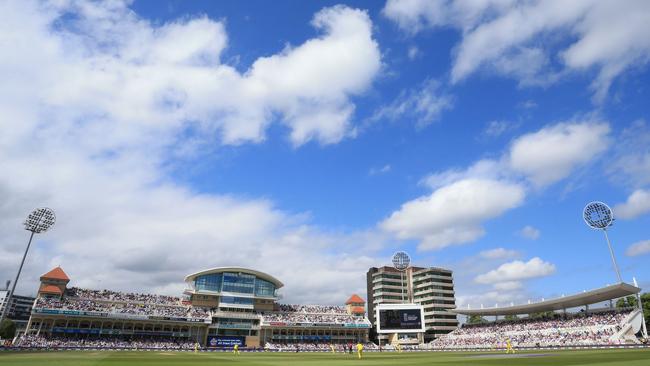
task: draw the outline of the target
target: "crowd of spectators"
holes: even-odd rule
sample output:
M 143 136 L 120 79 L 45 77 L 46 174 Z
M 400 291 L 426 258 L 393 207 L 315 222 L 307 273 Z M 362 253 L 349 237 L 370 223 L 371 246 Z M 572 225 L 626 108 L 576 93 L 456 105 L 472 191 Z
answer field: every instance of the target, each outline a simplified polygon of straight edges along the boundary
M 38 309 L 53 309 L 66 310 L 89 311 L 106 313 L 138 315 L 201 319 L 206 319 L 211 316 L 209 310 L 198 307 L 183 305 L 165 305 L 157 303 L 123 302 L 113 302 L 102 299 L 92 299 L 76 297 L 66 297 L 62 299 L 46 298 L 38 298 L 34 307 Z
M 557 314 L 551 317 L 536 319 L 529 318 L 507 321 L 470 325 L 466 325 L 433 341 L 431 345 L 435 348 L 447 349 L 454 348 L 502 348 L 508 339 L 513 346 L 524 347 L 547 346 L 566 346 L 611 344 L 611 336 L 621 329 L 621 322 L 630 312 L 603 312 L 605 313 L 581 314 L 565 317 Z
M 267 342 L 264 348 L 268 350 L 272 350 L 290 352 L 332 352 L 332 346 L 336 352 L 348 353 L 351 346 L 355 354 L 356 352 L 356 342 L 352 343 L 306 343 L 277 343 Z M 373 343 L 369 342 L 364 344 L 364 350 L 377 350 L 378 346 Z
M 281 304 L 276 307 L 276 311 L 264 313 L 262 321 L 267 322 L 298 323 L 320 323 L 343 324 L 370 324 L 365 317 L 348 314 L 345 307 L 324 305 L 293 305 Z
M 87 299 L 118 302 L 130 302 L 161 305 L 181 305 L 181 298 L 177 297 L 161 295 L 136 293 L 126 293 L 108 290 L 95 290 L 72 287 L 66 290 L 66 296 Z
M 321 323 L 344 324 L 368 324 L 368 321 L 363 317 L 345 314 L 336 314 L 332 313 L 328 314 L 318 313 L 313 314 L 297 312 L 287 312 L 283 313 L 277 312 L 272 313 L 263 313 L 263 322 L 301 323 Z
M 88 299 L 77 299 L 65 298 L 61 299 L 40 297 L 37 300 L 34 308 L 41 309 L 55 309 L 72 310 L 83 311 L 106 312 L 110 312 L 115 304 L 96 301 Z
M 341 306 L 315 305 L 297 305 L 283 304 L 279 304 L 277 310 L 283 312 L 294 312 L 316 314 L 347 314 L 346 308 Z
M 33 335 L 22 335 L 13 346 L 23 348 L 64 348 L 68 347 L 77 348 L 113 348 L 136 349 L 168 349 L 172 350 L 185 349 L 194 349 L 196 342 L 189 340 L 159 337 L 155 338 L 150 337 L 146 338 L 128 338 L 116 336 L 107 336 L 87 338 L 77 338 L 61 336 L 56 336 L 48 337 Z

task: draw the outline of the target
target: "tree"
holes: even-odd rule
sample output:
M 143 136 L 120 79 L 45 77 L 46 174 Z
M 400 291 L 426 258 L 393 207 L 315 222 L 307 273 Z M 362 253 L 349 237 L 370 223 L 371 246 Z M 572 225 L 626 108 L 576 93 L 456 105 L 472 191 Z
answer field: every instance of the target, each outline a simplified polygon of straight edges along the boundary
M 529 316 L 531 319 L 550 318 L 554 317 L 555 315 L 556 314 L 552 311 L 548 311 L 544 312 L 538 312 L 529 314 Z
M 13 339 L 15 335 L 16 331 L 16 327 L 15 323 L 11 320 L 9 319 L 5 319 L 0 326 L 0 338 L 7 339 Z
M 621 298 L 617 300 L 616 304 L 616 308 L 618 309 L 629 308 L 631 307 L 636 308 L 638 303 L 637 300 L 636 296 L 631 295 L 624 298 Z
M 644 314 L 646 326 L 650 329 L 650 293 L 645 293 L 641 295 L 641 302 Z
M 515 315 L 506 315 L 505 318 L 505 320 L 510 321 L 518 320 L 519 318 Z
M 485 323 L 486 321 L 484 318 L 478 315 L 470 315 L 467 322 L 469 324 L 476 324 Z
M 650 293 L 645 293 L 640 296 L 641 298 L 642 309 L 643 309 L 646 327 L 650 328 Z M 618 299 L 616 303 L 616 308 L 619 309 L 632 307 L 636 308 L 638 305 L 637 297 L 633 296 L 629 296 L 624 298 Z

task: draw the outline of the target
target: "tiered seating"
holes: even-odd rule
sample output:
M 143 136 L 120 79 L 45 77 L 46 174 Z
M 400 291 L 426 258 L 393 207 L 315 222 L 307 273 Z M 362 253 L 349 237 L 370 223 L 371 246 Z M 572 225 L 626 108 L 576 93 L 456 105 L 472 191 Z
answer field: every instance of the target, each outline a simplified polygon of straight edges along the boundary
M 630 312 L 605 312 L 586 315 L 578 314 L 565 318 L 558 315 L 551 318 L 533 319 L 524 319 L 474 325 L 466 325 L 431 342 L 432 348 L 448 349 L 471 348 L 500 348 L 508 338 L 514 346 L 522 347 L 551 346 L 567 346 L 609 344 L 611 336 L 621 329 L 622 322 Z
M 296 343 L 288 344 L 267 342 L 265 345 L 265 349 L 281 351 L 286 351 L 293 352 L 297 351 L 318 352 L 331 352 L 333 345 L 335 352 L 340 352 L 347 353 L 350 344 L 345 343 L 341 344 L 319 343 Z M 378 346 L 375 344 L 370 342 L 363 345 L 365 350 L 377 350 Z M 353 344 L 353 352 L 356 352 L 356 348 Z
M 366 324 L 367 320 L 362 317 L 350 315 L 334 314 L 320 314 L 298 313 L 265 313 L 263 316 L 263 322 L 272 322 L 295 323 L 315 323 L 313 324 L 322 323 L 347 324 Z
M 180 298 L 176 297 L 133 293 L 124 293 L 106 290 L 90 290 L 78 288 L 70 288 L 63 299 L 38 298 L 35 309 L 52 309 L 86 311 L 122 314 L 200 319 L 209 319 L 211 315 L 209 310 L 203 308 L 190 306 L 182 303 Z
M 55 336 L 47 338 L 42 336 L 30 335 L 23 335 L 17 341 L 14 346 L 24 348 L 62 348 L 66 347 L 83 348 L 117 348 L 140 349 L 144 348 L 161 349 L 193 349 L 196 343 L 192 341 L 158 337 L 156 338 L 143 338 L 129 339 L 121 337 L 107 336 L 81 339 L 62 336 Z
M 363 317 L 347 314 L 345 307 L 335 306 L 309 305 L 279 305 L 276 311 L 262 314 L 263 322 L 300 323 L 312 323 L 316 324 L 320 323 L 341 324 L 368 324 L 368 320 Z
M 96 300 L 120 302 L 130 302 L 165 305 L 181 305 L 181 299 L 178 297 L 159 295 L 135 293 L 125 293 L 108 290 L 93 290 L 74 287 L 66 290 L 66 296 L 71 297 Z
M 282 312 L 295 312 L 308 313 L 331 314 L 347 314 L 346 308 L 341 306 L 314 305 L 300 305 L 280 304 L 277 309 Z

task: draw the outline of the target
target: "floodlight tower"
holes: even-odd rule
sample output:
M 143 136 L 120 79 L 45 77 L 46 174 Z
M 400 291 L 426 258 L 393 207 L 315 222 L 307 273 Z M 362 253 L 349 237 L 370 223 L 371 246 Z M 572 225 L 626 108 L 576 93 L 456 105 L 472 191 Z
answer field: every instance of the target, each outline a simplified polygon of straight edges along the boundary
M 12 286 L 11 290 L 7 295 L 7 302 L 0 315 L 0 323 L 1 325 L 6 315 L 11 304 L 11 299 L 13 295 L 26 258 L 28 252 L 31 245 L 34 234 L 46 232 L 55 222 L 56 218 L 54 212 L 48 208 L 38 208 L 30 213 L 24 223 L 25 229 L 26 230 L 31 232 L 31 234 L 19 268 Z
M 604 202 L 595 201 L 586 205 L 583 211 L 583 218 L 587 225 L 596 230 L 602 230 L 605 236 L 609 249 L 612 261 L 619 283 L 623 283 L 620 273 L 610 241 L 607 232 L 607 228 L 612 225 L 614 220 L 612 211 Z
M 404 295 L 404 279 L 403 277 L 404 273 L 408 268 L 410 264 L 410 257 L 406 252 L 402 251 L 398 251 L 393 255 L 392 260 L 395 269 L 397 269 L 400 273 L 401 284 L 402 302 L 405 302 Z

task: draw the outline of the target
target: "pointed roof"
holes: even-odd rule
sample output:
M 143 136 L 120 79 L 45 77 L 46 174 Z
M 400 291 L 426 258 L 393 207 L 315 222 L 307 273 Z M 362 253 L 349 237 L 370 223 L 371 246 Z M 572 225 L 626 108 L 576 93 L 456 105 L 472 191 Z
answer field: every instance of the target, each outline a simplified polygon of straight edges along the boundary
M 345 305 L 354 304 L 360 303 L 365 304 L 365 301 L 360 297 L 356 294 L 354 294 L 346 301 Z
M 55 294 L 61 295 L 62 294 L 62 290 L 58 287 L 53 285 L 44 285 L 39 291 L 40 293 Z
M 41 280 L 46 279 L 53 279 L 58 280 L 69 281 L 70 279 L 60 266 L 57 266 L 57 267 L 48 272 L 40 277 Z

